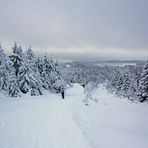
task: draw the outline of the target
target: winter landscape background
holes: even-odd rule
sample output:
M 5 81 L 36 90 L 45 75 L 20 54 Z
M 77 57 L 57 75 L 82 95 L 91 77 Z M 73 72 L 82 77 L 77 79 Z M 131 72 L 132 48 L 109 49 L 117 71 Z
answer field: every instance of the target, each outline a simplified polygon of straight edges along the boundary
M 0 131 L 0 147 L 7 148 L 12 147 L 16 148 L 21 147 L 39 148 L 43 147 L 52 148 L 56 148 L 60 147 L 64 148 L 81 147 L 79 148 L 114 147 L 127 147 L 146 148 L 148 145 L 147 139 L 148 135 L 147 125 L 148 121 L 145 116 L 148 110 L 147 106 L 148 98 L 148 61 L 76 61 L 63 63 L 59 63 L 53 57 L 46 55 L 42 57 L 36 56 L 30 47 L 24 51 L 16 42 L 12 48 L 12 54 L 6 55 L 2 47 L 0 47 Z
M 0 102 L 0 148 L 148 148 L 148 120 L 147 116 L 148 110 L 148 17 L 148 0 L 12 0 L 0 0 Z

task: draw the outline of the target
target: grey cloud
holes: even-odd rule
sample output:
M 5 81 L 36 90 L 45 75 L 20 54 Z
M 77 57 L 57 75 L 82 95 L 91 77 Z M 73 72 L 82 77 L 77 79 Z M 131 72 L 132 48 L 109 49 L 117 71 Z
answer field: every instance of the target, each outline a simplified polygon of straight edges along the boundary
M 134 51 L 136 50 L 140 52 L 141 49 L 146 49 L 141 51 L 148 55 L 148 16 L 147 18 L 148 10 L 148 0 L 74 0 L 30 0 L 0 0 L 0 19 L 1 17 L 0 26 L 0 42 L 4 42 L 12 43 L 13 41 L 17 41 L 24 46 L 28 46 L 31 44 L 33 47 L 49 49 L 54 48 L 65 48 L 65 50 L 72 48 L 80 48 L 84 47 L 84 51 L 86 46 L 92 46 L 98 49 L 106 50 L 107 53 L 109 48 L 123 49 L 127 51 L 130 49 Z

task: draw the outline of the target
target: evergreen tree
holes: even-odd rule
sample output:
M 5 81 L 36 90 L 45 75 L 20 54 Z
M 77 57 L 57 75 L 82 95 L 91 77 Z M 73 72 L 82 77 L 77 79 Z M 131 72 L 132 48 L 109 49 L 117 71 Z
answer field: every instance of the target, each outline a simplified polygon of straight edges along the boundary
M 130 73 L 129 72 L 125 72 L 122 77 L 124 78 L 122 78 L 123 82 L 122 80 L 121 91 L 121 95 L 124 97 L 128 97 L 129 96 L 130 84 Z
M 10 75 L 9 83 L 8 92 L 9 96 L 13 97 L 17 97 L 20 96 L 20 92 L 19 87 L 16 76 L 13 74 Z
M 147 100 L 148 98 L 148 60 L 147 60 L 144 66 L 143 71 L 141 74 L 141 76 L 139 82 L 139 94 L 138 92 L 140 102 L 143 102 Z
M 18 48 L 16 41 L 13 48 L 12 46 L 13 53 L 10 57 L 12 63 L 11 64 L 15 71 L 15 76 L 17 77 L 19 73 L 19 69 L 21 65 L 22 61 L 22 57 L 23 55 L 21 46 L 19 47 Z
M 7 90 L 9 95 L 13 97 L 15 97 L 20 96 L 19 81 L 19 75 L 21 71 L 20 70 L 21 65 L 22 67 L 23 59 L 23 54 L 21 46 L 19 47 L 18 48 L 16 41 L 13 48 L 12 46 L 12 48 L 13 54 L 9 57 L 10 61 L 9 59 L 9 71 L 10 75 L 9 80 L 9 85 L 8 90 Z
M 33 95 L 42 95 L 42 86 L 41 79 L 36 63 L 36 59 L 34 53 L 32 51 L 31 47 L 26 51 L 25 55 L 25 59 L 24 59 L 20 68 L 19 77 L 19 87 L 21 91 L 21 92 L 25 93 L 29 92 L 29 89 L 32 96 Z
M 2 47 L 1 46 L 0 44 L 0 89 L 2 90 L 6 90 L 8 86 L 8 81 L 9 75 L 7 67 L 8 67 L 7 62 L 7 58 L 3 51 Z
M 51 89 L 52 81 L 53 80 L 54 82 L 54 78 L 52 76 L 53 67 L 52 66 L 52 60 L 50 59 L 45 55 L 43 59 L 42 68 L 41 77 L 42 75 L 43 87 L 46 89 Z
M 6 54 L 5 56 L 2 46 L 1 48 L 1 43 L 0 46 L 0 65 L 5 65 L 6 61 Z
M 121 90 L 122 81 L 122 77 L 120 72 L 118 71 L 113 74 L 111 79 L 109 83 L 108 82 L 108 87 L 111 91 L 115 92 L 115 94 L 119 95 L 120 90 Z
M 55 78 L 53 79 L 54 81 L 52 83 L 52 89 L 56 90 L 56 92 L 62 93 L 63 91 L 63 94 L 66 89 L 68 82 L 67 84 L 66 78 L 65 78 L 63 73 L 62 73 L 59 65 L 57 61 L 55 62 L 56 61 L 52 61 L 52 78 Z

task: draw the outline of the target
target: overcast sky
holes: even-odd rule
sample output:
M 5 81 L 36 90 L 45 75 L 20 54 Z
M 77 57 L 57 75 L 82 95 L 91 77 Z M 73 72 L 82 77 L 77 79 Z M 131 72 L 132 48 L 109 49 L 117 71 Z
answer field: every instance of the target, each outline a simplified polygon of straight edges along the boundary
M 16 40 L 24 49 L 31 45 L 34 52 L 39 53 L 51 53 L 55 56 L 61 58 L 78 60 L 83 59 L 101 60 L 120 59 L 146 59 L 148 56 L 148 0 L 0 0 L 0 41 L 5 51 L 8 51 L 13 45 Z

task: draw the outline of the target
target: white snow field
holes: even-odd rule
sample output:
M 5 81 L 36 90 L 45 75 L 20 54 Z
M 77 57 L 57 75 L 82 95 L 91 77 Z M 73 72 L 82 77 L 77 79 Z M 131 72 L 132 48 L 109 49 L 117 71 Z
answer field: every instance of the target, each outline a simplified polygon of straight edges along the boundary
M 148 148 L 148 120 L 147 116 L 148 112 L 148 104 L 137 104 L 131 103 L 125 99 L 120 99 L 108 93 L 101 85 L 96 91 L 93 97 L 95 101 L 90 101 L 89 106 L 85 106 L 82 102 L 84 96 L 83 92 L 83 88 L 76 83 L 73 88 L 68 89 L 66 92 L 66 96 L 64 100 L 62 100 L 60 94 L 53 94 L 47 93 L 42 96 L 33 97 L 26 95 L 20 98 L 12 98 L 6 97 L 0 94 L 0 148 Z

